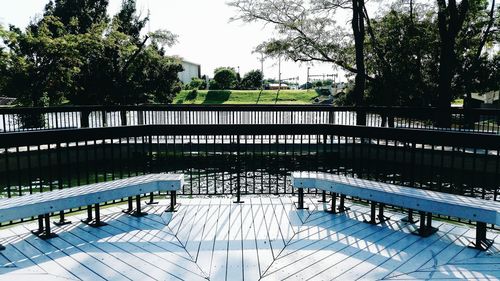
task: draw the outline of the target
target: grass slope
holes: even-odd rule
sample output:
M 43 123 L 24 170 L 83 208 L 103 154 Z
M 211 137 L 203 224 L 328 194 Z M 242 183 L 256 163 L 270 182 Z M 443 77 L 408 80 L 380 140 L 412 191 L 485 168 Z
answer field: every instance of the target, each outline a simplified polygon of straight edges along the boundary
M 277 96 L 277 90 L 266 90 L 262 91 L 258 90 L 242 90 L 220 91 L 213 91 L 199 90 L 196 95 L 190 94 L 191 91 L 182 90 L 176 97 L 173 102 L 173 104 L 311 104 L 318 95 L 314 90 L 307 91 L 305 90 L 281 90 Z

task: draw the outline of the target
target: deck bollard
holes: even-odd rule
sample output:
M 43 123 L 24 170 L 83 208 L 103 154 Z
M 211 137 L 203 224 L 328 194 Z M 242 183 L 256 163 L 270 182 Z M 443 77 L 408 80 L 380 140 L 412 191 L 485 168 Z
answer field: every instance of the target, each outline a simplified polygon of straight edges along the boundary
M 340 197 L 340 203 L 338 209 L 339 212 L 345 212 L 349 210 L 350 210 L 350 208 L 345 206 L 345 203 L 346 195 L 342 194 Z
M 142 196 L 138 195 L 136 197 L 136 210 L 130 214 L 135 217 L 141 217 L 147 215 L 147 213 L 146 212 L 142 212 L 141 205 L 141 197 Z
M 471 242 L 469 246 L 470 248 L 474 248 L 483 251 L 487 250 L 493 243 L 495 241 L 488 239 L 487 238 L 487 227 L 486 223 L 477 221 L 479 222 L 476 222 L 476 236 L 475 241 Z
M 304 207 L 304 192 L 303 188 L 298 188 L 298 196 L 297 209 L 308 209 L 308 207 Z
M 54 222 L 54 225 L 59 226 L 61 226 L 66 225 L 71 223 L 71 221 L 65 219 L 65 215 L 64 211 L 60 211 L 59 214 L 59 221 Z
M 321 200 L 319 200 L 317 201 L 321 203 L 325 203 L 327 202 L 326 197 L 326 191 L 322 191 L 322 196 Z

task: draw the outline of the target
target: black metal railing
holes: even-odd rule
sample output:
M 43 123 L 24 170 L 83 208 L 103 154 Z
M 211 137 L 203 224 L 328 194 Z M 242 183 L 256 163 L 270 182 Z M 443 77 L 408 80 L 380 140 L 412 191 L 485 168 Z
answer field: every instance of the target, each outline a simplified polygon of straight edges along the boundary
M 207 124 L 211 125 L 232 124 L 310 124 L 363 125 L 376 127 L 414 128 L 500 134 L 500 109 L 469 109 L 453 108 L 444 113 L 438 109 L 430 107 L 422 108 L 387 107 L 337 107 L 318 105 L 171 105 L 142 105 L 140 106 L 85 106 L 63 107 L 33 108 L 0 108 L 0 132 L 32 131 L 52 129 L 71 128 L 93 128 L 144 125 L 194 125 Z M 444 114 L 450 119 L 451 127 L 443 128 L 436 125 L 439 117 Z M 364 123 L 359 123 L 358 116 L 366 116 Z
M 379 128 L 333 125 L 147 125 L 141 126 L 6 133 L 0 137 L 0 196 L 5 197 L 21 196 L 28 194 L 156 172 L 177 172 L 185 174 L 187 183 L 179 193 L 188 195 L 246 194 L 294 194 L 288 178 L 291 171 L 322 171 L 425 189 L 497 200 L 500 186 L 500 136 L 495 135 L 408 129 Z

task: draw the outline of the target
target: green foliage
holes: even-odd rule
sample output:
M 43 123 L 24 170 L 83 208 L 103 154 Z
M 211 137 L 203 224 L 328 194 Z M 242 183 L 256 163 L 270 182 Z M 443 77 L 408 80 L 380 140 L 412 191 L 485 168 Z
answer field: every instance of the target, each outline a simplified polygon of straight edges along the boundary
M 357 104 L 363 96 L 358 89 L 364 85 L 363 79 L 367 80 L 367 87 L 364 93 L 366 104 L 381 105 L 405 105 L 420 106 L 438 103 L 439 92 L 445 92 L 445 103 L 471 92 L 481 92 L 498 89 L 498 54 L 491 54 L 493 45 L 498 49 L 500 20 L 500 6 L 490 16 L 491 1 L 483 0 L 439 1 L 430 2 L 420 1 L 396 1 L 388 10 L 382 1 L 375 1 L 378 9 L 377 13 L 369 10 L 372 5 L 361 7 L 364 11 L 364 21 L 358 22 L 353 19 L 351 23 L 364 24 L 364 41 L 358 42 L 362 36 L 356 36 L 355 28 L 346 28 L 344 22 L 335 22 L 335 15 L 341 10 L 351 9 L 354 16 L 353 3 L 361 5 L 367 1 L 318 0 L 308 1 L 286 0 L 232 0 L 227 3 L 238 11 L 234 19 L 246 22 L 258 21 L 273 26 L 276 30 L 276 37 L 259 45 L 255 51 L 271 57 L 278 57 L 295 61 L 308 62 L 315 61 L 328 62 L 343 68 L 350 79 L 355 75 L 357 79 L 352 93 L 356 93 Z M 451 91 L 438 91 L 448 81 L 440 77 L 451 77 Z M 438 14 L 445 15 L 445 28 L 440 32 Z M 451 58 L 447 61 L 441 51 L 451 49 Z M 439 8 L 439 3 L 448 3 L 446 8 Z M 449 66 L 445 75 L 439 71 Z M 367 16 L 372 14 L 378 14 L 373 20 Z M 350 103 L 350 98 L 342 98 L 346 103 Z M 366 69 L 363 69 L 361 61 L 365 63 Z M 494 22 L 489 30 L 491 18 Z M 454 41 L 447 45 L 443 41 Z
M 72 34 L 79 34 L 86 33 L 97 23 L 106 22 L 109 20 L 107 14 L 108 0 L 57 0 L 53 1 L 51 0 L 46 6 L 44 16 L 53 16 L 59 19 L 61 23 L 65 26 L 68 32 Z
M 206 89 L 206 81 L 202 79 L 195 77 L 194 76 L 189 84 L 188 83 L 189 89 L 194 89 L 199 90 Z
M 218 90 L 233 89 L 237 84 L 237 75 L 234 69 L 235 68 L 227 67 L 220 67 L 214 70 L 214 79 L 213 77 L 214 84 L 210 84 L 210 89 Z
M 147 20 L 138 18 L 135 9 L 135 1 L 129 0 L 123 2 L 123 7 L 113 21 L 109 22 L 106 14 L 107 0 L 57 0 L 47 5 L 44 17 L 30 24 L 24 31 L 12 26 L 8 31 L 0 30 L 0 36 L 6 47 L 0 54 L 4 58 L 0 64 L 0 94 L 15 96 L 23 106 L 43 106 L 60 104 L 64 101 L 68 101 L 72 104 L 133 104 L 154 102 L 163 103 L 171 102 L 176 93 L 181 89 L 177 74 L 183 69 L 178 58 L 164 56 L 163 42 L 175 42 L 175 37 L 171 33 L 160 31 L 148 37 L 141 37 L 140 32 Z M 147 44 L 148 38 L 156 38 L 152 44 Z
M 257 89 L 261 88 L 262 84 L 263 76 L 262 72 L 259 70 L 252 70 L 245 74 L 241 82 L 240 87 L 242 89 Z
M 437 17 L 432 6 L 424 5 L 417 5 L 410 14 L 405 6 L 396 5 L 371 22 L 375 37 L 375 41 L 368 37 L 365 43 L 367 52 L 367 72 L 377 78 L 368 85 L 368 103 L 379 105 L 398 105 L 419 106 L 436 105 L 438 96 L 440 55 L 441 41 L 439 33 Z M 455 46 L 456 62 L 451 88 L 453 93 L 449 101 L 462 96 L 466 93 L 487 91 L 494 88 L 498 89 L 498 85 L 495 81 L 495 57 L 488 57 L 487 52 L 482 52 L 477 69 L 472 66 L 488 23 L 488 8 L 487 1 L 481 0 L 470 1 L 471 6 L 466 20 L 465 27 L 458 35 Z M 485 41 L 490 45 L 495 41 L 494 36 L 488 36 Z
M 436 97 L 435 94 L 438 81 L 438 51 L 439 45 L 438 32 L 434 16 L 429 14 L 411 16 L 404 12 L 393 9 L 382 17 L 373 21 L 372 24 L 377 41 L 377 47 L 367 40 L 367 70 L 376 75 L 378 79 L 369 85 L 369 95 L 368 99 L 370 104 L 385 105 L 426 105 L 434 103 Z M 383 50 L 383 60 L 380 59 L 379 50 Z
M 140 34 L 141 30 L 145 27 L 149 19 L 149 16 L 145 18 L 141 19 L 136 13 L 136 0 L 123 0 L 121 9 L 115 17 L 115 19 L 117 22 L 117 31 L 128 35 L 132 37 L 134 41 L 138 44 L 140 41 Z

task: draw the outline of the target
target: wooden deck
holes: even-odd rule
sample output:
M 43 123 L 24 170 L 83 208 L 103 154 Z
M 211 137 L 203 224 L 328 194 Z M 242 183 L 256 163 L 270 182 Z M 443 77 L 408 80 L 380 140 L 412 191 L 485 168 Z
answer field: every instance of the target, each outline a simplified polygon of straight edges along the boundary
M 33 222 L 0 229 L 0 242 L 8 247 L 0 253 L 0 280 L 188 280 L 352 280 L 469 279 L 500 280 L 500 243 L 496 243 L 488 252 L 481 252 L 466 247 L 468 237 L 473 237 L 474 230 L 463 226 L 435 221 L 435 225 L 440 225 L 440 231 L 431 237 L 421 238 L 410 233 L 415 227 L 401 222 L 402 214 L 392 214 L 392 219 L 383 225 L 373 226 L 362 222 L 369 209 L 362 205 L 353 205 L 351 211 L 344 215 L 334 215 L 323 212 L 324 204 L 316 202 L 318 198 L 307 198 L 310 210 L 296 210 L 293 197 L 260 196 L 256 197 L 244 197 L 245 204 L 233 204 L 231 198 L 218 197 L 206 198 L 180 198 L 181 207 L 175 214 L 163 213 L 167 200 L 149 208 L 150 215 L 142 218 L 131 217 L 121 212 L 122 206 L 114 206 L 102 210 L 107 226 L 95 229 L 78 222 L 84 214 L 69 217 L 74 223 L 60 228 L 54 227 L 60 237 L 45 241 L 39 239 L 29 233 L 30 229 L 36 228 Z M 490 232 L 491 239 L 498 234 Z

